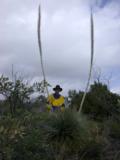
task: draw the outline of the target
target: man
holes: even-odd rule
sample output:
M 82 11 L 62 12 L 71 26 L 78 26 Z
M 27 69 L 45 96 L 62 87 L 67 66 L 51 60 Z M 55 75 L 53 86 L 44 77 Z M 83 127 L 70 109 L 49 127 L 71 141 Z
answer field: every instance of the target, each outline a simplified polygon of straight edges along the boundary
M 64 109 L 64 98 L 60 93 L 62 90 L 62 88 L 58 85 L 57 84 L 55 88 L 53 88 L 54 93 L 48 97 L 48 102 L 52 107 L 52 111 L 54 112 L 55 111 L 59 111 L 59 110 L 63 111 Z

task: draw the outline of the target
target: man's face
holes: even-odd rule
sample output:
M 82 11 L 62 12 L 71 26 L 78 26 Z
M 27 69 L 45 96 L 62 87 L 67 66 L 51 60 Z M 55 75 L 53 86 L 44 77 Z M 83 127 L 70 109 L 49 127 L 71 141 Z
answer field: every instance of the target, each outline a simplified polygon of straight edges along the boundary
M 59 94 L 57 93 L 61 92 L 59 90 L 55 90 L 55 93 Z

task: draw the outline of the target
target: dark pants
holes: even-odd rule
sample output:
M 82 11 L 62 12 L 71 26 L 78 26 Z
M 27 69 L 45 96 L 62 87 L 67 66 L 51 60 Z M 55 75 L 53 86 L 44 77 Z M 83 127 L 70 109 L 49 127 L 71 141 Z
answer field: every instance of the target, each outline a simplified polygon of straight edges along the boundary
M 59 111 L 60 111 L 60 107 L 56 106 L 58 107 L 54 106 L 52 106 L 52 112 Z

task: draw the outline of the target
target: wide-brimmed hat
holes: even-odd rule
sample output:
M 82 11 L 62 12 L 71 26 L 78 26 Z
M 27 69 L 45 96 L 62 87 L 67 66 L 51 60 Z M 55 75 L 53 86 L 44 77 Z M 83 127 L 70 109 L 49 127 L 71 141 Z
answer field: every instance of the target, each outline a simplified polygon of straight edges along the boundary
M 62 87 L 61 89 L 60 85 L 56 85 L 53 89 L 55 92 L 57 90 L 61 92 L 62 91 Z

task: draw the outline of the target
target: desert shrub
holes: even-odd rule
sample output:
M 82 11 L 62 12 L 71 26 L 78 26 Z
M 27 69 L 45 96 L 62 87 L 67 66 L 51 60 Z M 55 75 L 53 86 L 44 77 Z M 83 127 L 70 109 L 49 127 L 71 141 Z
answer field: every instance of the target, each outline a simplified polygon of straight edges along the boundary
M 110 136 L 114 138 L 120 139 L 120 123 L 118 123 L 112 122 L 110 125 Z
M 99 160 L 102 147 L 104 143 L 101 126 L 96 122 L 88 120 L 87 118 L 71 110 L 68 109 L 64 112 L 50 113 L 34 113 L 26 111 L 20 116 L 16 118 L 12 118 L 8 116 L 1 118 L 0 122 L 1 126 L 3 126 L 0 130 L 0 148 L 3 148 L 0 152 L 4 154 L 5 160 L 22 160 L 20 159 L 27 160 L 55 160 L 70 159 L 77 155 L 81 159 L 82 157 L 87 160 L 90 159 Z
M 20 141 L 17 143 L 16 143 L 12 157 L 12 160 L 29 160 L 27 159 L 32 160 L 49 160 L 51 156 L 48 153 L 47 147 L 44 143 L 44 141 L 43 143 L 44 138 L 40 130 L 38 129 L 34 129 L 33 127 L 33 130 L 29 131 L 27 135 Z
M 102 148 L 103 142 L 102 134 L 99 131 L 100 129 L 96 127 L 98 125 L 93 124 L 93 122 L 90 123 L 84 116 L 80 115 L 76 112 L 75 112 L 68 110 L 63 113 L 59 113 L 53 114 L 49 117 L 45 123 L 45 128 L 44 132 L 46 144 L 48 144 L 50 147 L 55 156 L 55 159 L 63 159 L 66 157 L 68 157 L 68 159 L 78 154 L 79 158 L 83 156 L 84 152 L 85 153 L 85 157 L 90 157 L 90 152 L 93 159 L 93 157 L 95 158 L 96 157 L 100 159 L 100 153 Z
M 2 155 L 2 159 L 9 160 L 11 160 L 11 156 L 13 152 L 14 148 L 13 150 L 14 147 L 13 147 L 16 142 L 20 139 L 22 139 L 25 133 L 24 128 L 25 130 L 24 126 L 22 126 L 20 121 L 18 119 L 14 119 L 10 117 L 12 116 L 5 116 L 1 118 L 0 121 L 0 151 Z

